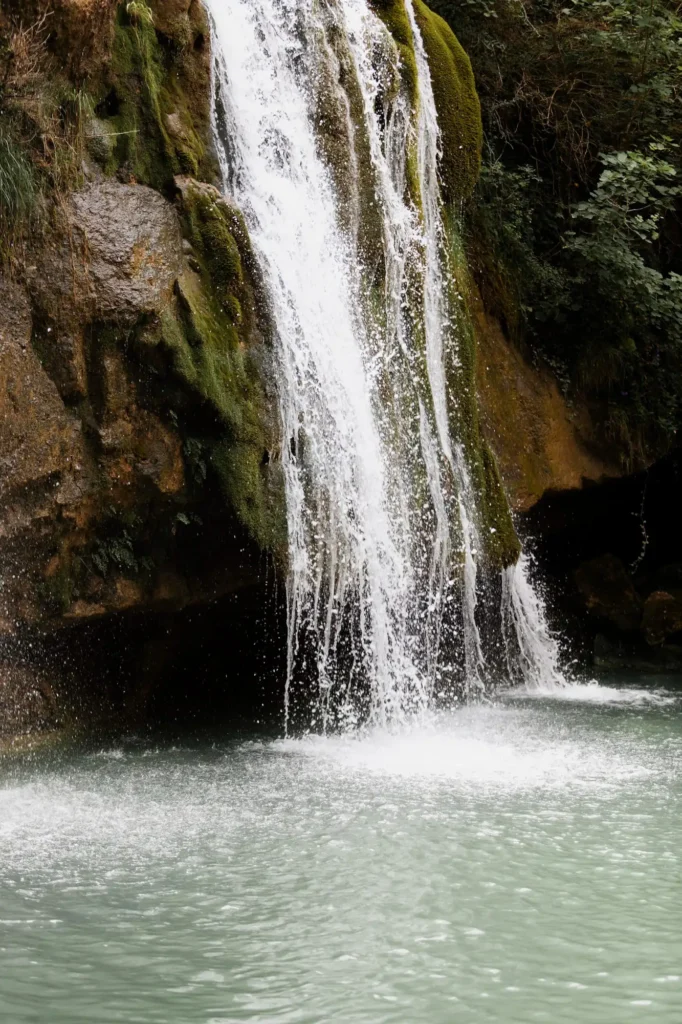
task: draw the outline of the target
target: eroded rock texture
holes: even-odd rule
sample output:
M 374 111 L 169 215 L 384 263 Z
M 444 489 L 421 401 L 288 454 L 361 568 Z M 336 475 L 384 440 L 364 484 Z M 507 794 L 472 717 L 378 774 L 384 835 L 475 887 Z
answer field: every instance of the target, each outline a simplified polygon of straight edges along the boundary
M 0 267 L 0 734 L 98 718 L 142 716 L 159 683 L 191 650 L 199 672 L 202 629 L 216 628 L 194 620 L 181 639 L 173 618 L 263 586 L 263 575 L 283 557 L 285 529 L 268 342 L 268 325 L 246 228 L 216 188 L 209 125 L 209 35 L 205 12 L 197 0 L 154 0 L 152 22 L 134 6 L 101 0 L 58 0 L 43 23 L 41 5 L 6 5 L 0 17 L 0 31 L 14 47 L 8 67 L 8 130 L 43 173 L 37 219 L 15 235 Z M 70 134 L 53 138 L 46 156 L 31 150 L 32 140 L 51 126 L 45 111 L 58 88 L 79 97 Z M 39 26 L 28 41 L 16 34 L 32 20 Z M 69 171 L 56 177 L 57 156 Z

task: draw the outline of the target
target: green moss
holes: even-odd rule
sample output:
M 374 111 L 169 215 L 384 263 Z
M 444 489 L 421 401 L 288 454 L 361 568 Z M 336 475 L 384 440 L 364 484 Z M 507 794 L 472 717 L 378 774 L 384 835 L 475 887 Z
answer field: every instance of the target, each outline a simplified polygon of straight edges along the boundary
M 286 514 L 283 483 L 277 476 L 267 472 L 264 463 L 264 455 L 255 444 L 236 441 L 224 441 L 214 446 L 210 454 L 210 462 L 217 475 L 224 493 L 229 500 L 238 518 L 247 528 L 261 548 L 271 550 L 281 555 L 285 552 L 287 543 Z
M 109 174 L 124 166 L 133 178 L 161 190 L 178 174 L 198 175 L 206 156 L 206 147 L 193 122 L 189 101 L 174 70 L 173 53 L 163 47 L 155 29 L 151 10 L 145 3 L 123 4 L 117 14 L 108 76 L 102 87 L 98 113 L 108 127 L 115 142 L 113 154 L 106 168 Z
M 401 77 L 411 99 L 413 106 L 416 106 L 418 95 L 418 74 L 411 27 L 403 0 L 370 0 L 371 6 L 387 27 L 397 45 L 401 63 Z
M 400 75 L 402 84 L 413 111 L 416 111 L 418 102 L 418 72 L 412 30 L 405 6 L 404 0 L 370 0 L 371 5 L 390 33 L 397 47 L 400 65 Z M 419 179 L 417 146 L 415 137 L 408 147 L 405 161 L 406 193 L 416 206 L 420 208 L 421 194 Z
M 449 406 L 451 435 L 460 439 L 464 447 L 476 497 L 480 531 L 486 559 L 495 568 L 505 567 L 517 561 L 520 550 L 509 507 L 495 459 L 481 431 L 478 403 L 476 364 L 476 341 L 470 307 L 471 284 L 457 220 L 451 213 L 445 220 L 448 247 L 449 279 L 449 301 L 453 319 L 454 341 L 446 351 L 446 370 L 450 399 Z
M 250 271 L 254 263 L 246 228 L 242 217 L 210 187 L 187 181 L 183 193 L 183 218 L 185 234 L 194 247 L 193 270 L 187 270 L 177 281 L 173 303 L 164 310 L 157 325 L 144 331 L 142 340 L 163 350 L 169 358 L 172 371 L 197 399 L 208 425 L 201 436 L 202 460 L 212 467 L 228 502 L 242 524 L 259 545 L 282 555 L 287 547 L 283 491 L 268 455 L 276 444 L 268 432 L 267 403 L 257 358 L 255 339 L 261 325 L 255 324 L 256 292 Z
M 443 154 L 440 167 L 444 198 L 449 202 L 458 203 L 472 194 L 479 175 L 482 143 L 482 128 L 480 108 L 470 61 L 451 29 L 443 19 L 434 13 L 420 0 L 413 0 L 416 20 L 422 36 L 429 64 L 442 139 Z M 399 49 L 402 79 L 415 108 L 418 101 L 418 74 L 411 27 L 403 0 L 371 0 L 372 6 L 391 33 Z M 418 197 L 416 151 L 407 153 L 406 169 L 410 194 Z
M 420 0 L 413 0 L 416 19 L 422 35 L 429 63 L 442 140 L 441 176 L 445 201 L 457 203 L 471 195 L 479 177 L 482 143 L 482 127 L 480 106 L 470 61 L 451 29 L 441 17 L 433 12 Z
M 239 237 L 242 245 L 248 244 L 248 233 L 241 215 L 225 203 L 217 201 L 215 193 L 191 187 L 186 193 L 185 206 L 186 234 L 202 262 L 221 303 L 226 310 L 235 298 L 234 291 L 243 285 L 244 277 L 239 245 L 235 236 Z
M 376 174 L 366 122 L 363 96 L 358 77 L 356 64 L 346 35 L 332 25 L 327 30 L 327 40 L 336 57 L 336 62 L 322 61 L 314 80 L 316 140 L 320 153 L 330 172 L 336 188 L 339 219 L 342 229 L 350 233 L 357 232 L 358 248 L 371 281 L 383 278 L 384 258 L 383 221 L 380 208 L 376 201 L 377 185 Z M 387 58 L 376 61 L 383 81 L 382 88 L 391 95 L 400 87 L 397 50 L 388 36 L 386 40 Z
M 176 303 L 164 311 L 161 318 L 163 342 L 173 354 L 173 369 L 213 410 L 217 418 L 227 426 L 233 435 L 241 435 L 248 427 L 245 414 L 252 388 L 245 352 L 240 343 L 238 334 L 234 326 L 207 294 L 198 275 L 187 273 L 179 279 L 176 288 Z

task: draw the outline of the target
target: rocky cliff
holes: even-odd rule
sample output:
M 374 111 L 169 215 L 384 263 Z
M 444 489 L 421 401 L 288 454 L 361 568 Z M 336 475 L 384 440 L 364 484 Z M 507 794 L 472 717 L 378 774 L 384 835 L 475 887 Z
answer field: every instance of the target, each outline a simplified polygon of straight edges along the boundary
M 259 585 L 267 561 L 284 558 L 284 521 L 271 383 L 268 378 L 268 320 L 244 223 L 211 183 L 216 177 L 210 141 L 208 28 L 202 6 L 195 2 L 107 3 L 62 0 L 46 15 L 40 5 L 4 4 L 1 23 L 3 71 L 0 140 L 7 149 L 0 173 L 3 197 L 22 188 L 21 169 L 28 184 L 24 203 L 3 203 L 6 239 L 0 278 L 0 549 L 1 579 L 0 626 L 7 660 L 0 695 L 10 726 L 36 718 L 36 694 L 21 709 L 27 666 L 16 672 L 16 638 L 30 636 L 21 649 L 54 650 L 59 631 L 70 630 L 70 649 L 78 650 L 79 625 L 88 624 L 89 645 L 115 616 L 166 615 Z M 44 697 L 45 718 L 55 714 L 54 697 Z

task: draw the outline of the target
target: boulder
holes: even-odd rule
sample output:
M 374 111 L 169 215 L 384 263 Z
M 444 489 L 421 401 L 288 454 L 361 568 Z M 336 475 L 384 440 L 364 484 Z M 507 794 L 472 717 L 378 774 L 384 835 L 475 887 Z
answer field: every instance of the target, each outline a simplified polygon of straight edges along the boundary
M 647 599 L 644 605 L 642 625 L 646 641 L 650 646 L 657 646 L 663 644 L 666 639 L 674 634 L 682 632 L 682 598 L 665 591 L 654 591 Z
M 80 287 L 91 307 L 93 318 L 120 323 L 134 323 L 140 316 L 158 311 L 168 299 L 182 266 L 182 239 L 176 214 L 172 206 L 158 193 L 144 186 L 121 184 L 112 180 L 94 184 L 74 195 L 71 200 L 70 215 L 76 246 L 73 262 L 76 288 Z
M 67 220 L 57 242 L 46 247 L 36 265 L 28 271 L 32 298 L 44 315 L 57 323 L 63 332 L 71 328 L 73 334 L 84 321 L 96 320 L 131 326 L 142 316 L 156 312 L 167 302 L 182 265 L 182 239 L 175 209 L 159 193 L 145 186 L 124 184 L 110 180 L 92 184 L 70 197 L 66 212 Z
M 631 578 L 620 559 L 611 554 L 606 554 L 595 559 L 582 563 L 575 573 L 575 580 L 578 590 L 584 601 L 587 611 L 592 615 L 611 624 L 621 631 L 633 631 L 639 628 L 642 616 L 642 603 Z

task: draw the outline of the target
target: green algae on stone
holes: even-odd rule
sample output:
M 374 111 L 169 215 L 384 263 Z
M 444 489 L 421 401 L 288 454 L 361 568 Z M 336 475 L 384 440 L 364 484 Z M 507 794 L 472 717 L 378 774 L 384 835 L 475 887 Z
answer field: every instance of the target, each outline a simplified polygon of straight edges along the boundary
M 418 72 L 414 48 L 413 36 L 408 15 L 405 6 L 404 0 L 370 0 L 370 5 L 388 29 L 397 45 L 401 63 L 401 76 L 413 106 L 416 106 L 418 95 Z
M 382 280 L 384 265 L 384 240 L 381 210 L 376 198 L 378 184 L 366 121 L 363 96 L 353 55 L 346 35 L 335 21 L 325 27 L 314 78 L 315 129 L 317 145 L 335 185 L 339 220 L 343 231 L 357 238 L 358 251 L 370 281 Z M 386 33 L 386 50 L 392 48 L 393 54 L 383 53 L 377 61 L 378 71 L 385 89 L 390 93 L 400 88 L 397 49 L 390 35 Z M 380 101 L 388 102 L 383 93 Z
M 283 503 L 278 496 L 278 482 L 269 455 L 275 444 L 268 422 L 268 403 L 256 350 L 262 343 L 262 326 L 258 321 L 258 291 L 252 275 L 255 263 L 243 217 L 211 187 L 184 179 L 179 181 L 182 195 L 182 214 L 185 237 L 192 243 L 191 267 L 178 277 L 173 301 L 160 315 L 157 324 L 143 331 L 142 341 L 160 347 L 169 355 L 173 372 L 194 394 L 215 425 L 200 441 L 207 462 L 216 473 L 226 498 L 239 520 L 259 545 L 281 554 L 286 547 Z
M 116 18 L 109 67 L 105 80 L 101 84 L 102 94 L 97 109 L 99 120 L 107 126 L 110 138 L 114 140 L 113 153 L 105 168 L 110 173 L 124 167 L 133 179 L 159 189 L 165 189 L 176 174 L 182 173 L 197 176 L 206 158 L 206 143 L 194 123 L 190 100 L 182 86 L 175 65 L 177 58 L 172 42 L 164 49 L 156 31 L 151 9 L 145 3 L 123 4 L 119 6 Z
M 210 454 L 210 462 L 239 520 L 244 524 L 262 549 L 269 549 L 281 557 L 286 548 L 286 513 L 284 493 L 282 482 L 271 474 L 264 473 L 264 454 L 254 442 L 231 441 L 225 440 L 215 445 Z
M 445 228 L 449 277 L 449 300 L 454 338 L 445 353 L 451 434 L 461 439 L 475 492 L 479 528 L 484 549 L 482 553 L 492 567 L 501 568 L 515 563 L 521 550 L 496 460 L 481 430 L 476 381 L 476 341 L 470 307 L 471 283 L 457 219 L 451 213 L 445 216 Z
M 457 204 L 471 195 L 479 177 L 482 142 L 482 127 L 480 106 L 470 61 L 451 29 L 441 17 L 433 12 L 420 0 L 413 0 L 415 17 L 422 37 L 429 65 L 442 142 L 440 171 L 444 200 Z M 404 0 L 371 0 L 372 7 L 391 33 L 398 47 L 403 81 L 414 109 L 419 101 L 418 75 L 412 32 Z M 408 179 L 416 174 L 415 163 L 408 152 L 407 170 Z M 418 195 L 419 191 L 413 180 L 409 183 L 411 194 Z
M 441 17 L 433 12 L 420 0 L 413 0 L 416 19 L 421 32 L 428 60 L 441 135 L 442 153 L 440 171 L 444 197 L 447 202 L 458 203 L 471 195 L 477 182 L 480 170 L 482 139 L 481 111 L 470 61 L 451 29 Z

